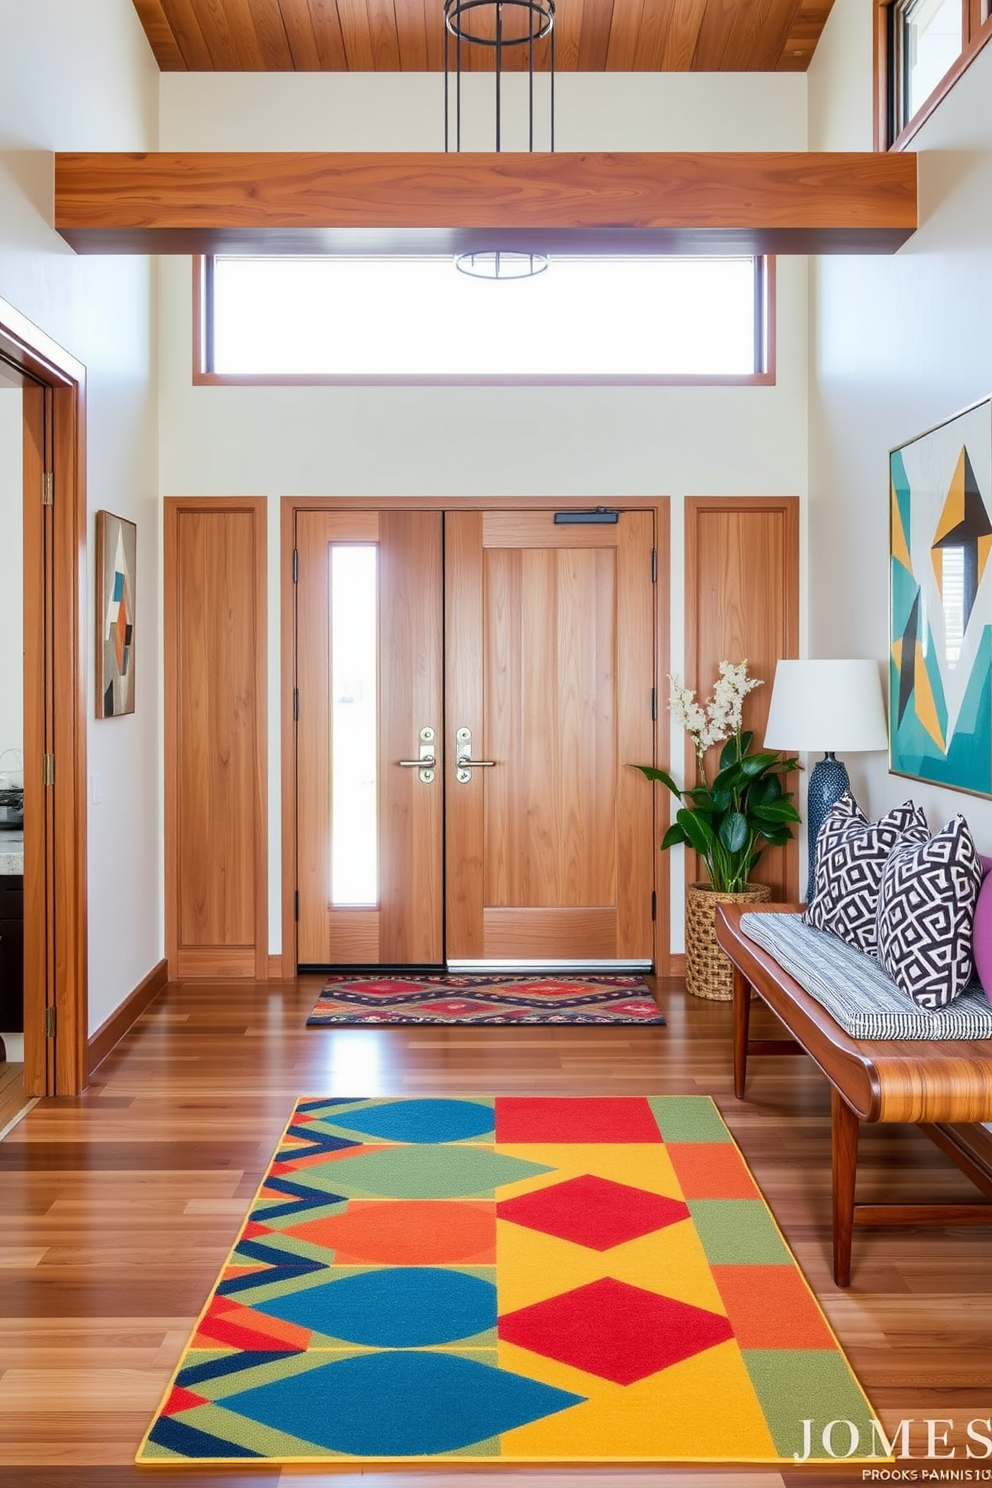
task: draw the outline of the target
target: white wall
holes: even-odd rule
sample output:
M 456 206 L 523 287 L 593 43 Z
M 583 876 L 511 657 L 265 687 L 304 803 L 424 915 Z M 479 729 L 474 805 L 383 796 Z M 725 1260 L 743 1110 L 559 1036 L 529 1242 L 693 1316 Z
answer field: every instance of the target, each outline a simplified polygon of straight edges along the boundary
M 0 386 L 0 789 L 4 783 L 4 776 L 12 776 L 10 784 L 23 784 L 16 758 L 4 751 L 23 748 L 23 578 L 22 545 L 23 517 L 22 448 L 23 435 L 22 396 L 20 389 Z
M 771 388 L 530 387 L 524 388 L 228 388 L 191 386 L 191 278 L 188 260 L 161 263 L 161 488 L 164 494 L 266 494 L 270 504 L 270 947 L 280 949 L 278 654 L 278 499 L 282 494 L 581 495 L 607 499 L 637 494 L 669 494 L 673 499 L 672 664 L 682 669 L 682 497 L 686 494 L 806 494 L 806 260 L 783 259 L 778 274 L 778 385 Z M 439 76 L 166 75 L 162 79 L 162 149 L 438 149 L 443 95 Z M 803 149 L 806 141 L 805 78 L 800 75 L 573 75 L 561 77 L 556 141 L 560 149 Z M 673 883 L 673 948 L 681 949 L 681 880 Z M 489 119 L 492 80 L 471 78 L 485 86 L 474 117 Z M 682 760 L 682 738 L 675 731 L 672 758 Z
M 821 258 L 812 273 L 809 544 L 810 654 L 886 658 L 888 647 L 888 450 L 992 392 L 992 298 L 988 292 L 992 240 L 992 49 L 987 47 L 936 110 L 910 146 L 919 152 L 921 228 L 895 258 Z M 816 146 L 835 147 L 841 139 L 865 146 L 871 140 L 870 0 L 837 0 L 809 75 L 811 118 Z M 992 850 L 992 802 L 889 775 L 885 755 L 857 757 L 850 773 L 864 803 L 874 814 L 911 795 L 924 806 L 935 827 L 960 810 L 968 817 L 982 850 Z
M 108 508 L 137 521 L 139 530 L 136 636 L 137 713 L 121 720 L 96 721 L 93 715 L 93 634 L 85 638 L 89 692 L 88 768 L 102 789 L 102 803 L 89 805 L 89 962 L 91 1031 L 102 1023 L 162 955 L 159 652 L 157 449 L 153 322 L 154 273 L 150 260 L 134 258 L 78 258 L 52 230 L 52 151 L 60 149 L 154 149 L 157 145 L 158 72 L 130 0 L 0 0 L 0 295 L 86 364 L 88 372 L 88 492 L 91 509 Z M 92 601 L 93 555 L 90 525 L 90 588 Z
M 834 4 L 808 70 L 808 128 L 809 148 L 813 150 L 867 151 L 873 149 L 873 33 L 875 10 L 874 0 L 834 0 Z
M 166 73 L 161 76 L 161 148 L 179 150 L 443 150 L 443 73 L 226 74 Z M 561 73 L 556 78 L 556 148 L 563 151 L 644 150 L 766 150 L 806 147 L 806 80 L 804 74 L 686 73 Z M 494 87 L 492 75 L 470 74 L 463 81 L 463 146 L 468 149 L 493 150 Z M 523 76 L 508 74 L 505 80 L 504 149 L 527 149 L 522 126 Z M 535 129 L 543 128 L 542 94 L 538 77 Z

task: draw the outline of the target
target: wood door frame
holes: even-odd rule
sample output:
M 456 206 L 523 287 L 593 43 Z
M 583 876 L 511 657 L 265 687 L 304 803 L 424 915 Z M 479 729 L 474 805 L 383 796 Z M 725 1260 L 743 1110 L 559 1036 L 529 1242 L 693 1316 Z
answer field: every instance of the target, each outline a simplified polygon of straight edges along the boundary
M 184 497 L 168 496 L 163 499 L 164 732 L 165 762 L 164 798 L 165 950 L 170 980 L 178 977 L 180 911 L 177 870 L 180 835 L 180 791 L 179 787 L 180 733 L 178 702 L 180 695 L 178 625 L 179 606 L 177 556 L 179 515 L 183 512 L 208 513 L 250 512 L 256 524 L 256 564 L 251 579 L 257 626 L 254 662 L 256 775 L 254 783 L 255 901 L 255 963 L 253 980 L 266 980 L 269 975 L 268 930 L 268 715 L 267 530 L 268 500 L 265 496 L 245 497 L 221 496 Z M 230 972 L 212 971 L 196 976 L 196 980 L 219 976 L 230 980 Z
M 24 594 L 25 918 L 24 929 L 25 1033 L 24 1087 L 26 1096 L 76 1095 L 85 1088 L 89 1076 L 88 1011 L 86 753 L 86 598 L 87 512 L 85 472 L 85 366 L 8 303 L 0 299 L 0 357 L 23 378 L 24 467 Z M 46 786 L 43 779 L 44 755 L 55 756 L 54 781 Z M 42 484 L 45 473 L 52 474 L 52 500 L 43 504 Z M 53 1034 L 45 1032 L 48 1014 L 52 1014 Z
M 670 500 L 667 496 L 635 497 L 546 496 L 372 497 L 325 496 L 321 497 L 282 496 L 280 504 L 280 672 L 282 936 L 281 975 L 287 979 L 297 976 L 297 945 L 295 910 L 297 848 L 297 783 L 294 708 L 294 691 L 296 684 L 295 601 L 293 558 L 296 515 L 299 511 L 427 510 L 436 511 L 589 509 L 604 504 L 623 510 L 648 510 L 654 513 L 658 588 L 655 609 L 655 664 L 658 681 L 667 677 L 670 667 Z M 658 976 L 669 976 L 670 948 L 670 873 L 667 855 L 659 851 L 655 858 L 656 917 L 654 927 L 654 965 Z M 655 763 L 670 769 L 668 713 L 661 705 L 662 689 L 659 684 L 655 742 Z M 656 796 L 658 809 L 657 828 L 659 842 L 667 821 L 668 803 L 659 790 Z

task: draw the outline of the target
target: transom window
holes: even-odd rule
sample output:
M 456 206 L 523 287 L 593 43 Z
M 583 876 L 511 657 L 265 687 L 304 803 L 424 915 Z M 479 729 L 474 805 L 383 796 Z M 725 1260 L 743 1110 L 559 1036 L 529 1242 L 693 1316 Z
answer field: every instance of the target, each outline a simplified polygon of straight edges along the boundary
M 766 260 L 749 256 L 706 257 L 554 258 L 546 270 L 529 278 L 489 280 L 458 272 L 451 258 L 253 257 L 219 255 L 203 261 L 199 372 L 205 381 L 451 382 L 768 381 L 767 328 L 769 270 Z
M 964 39 L 964 19 L 961 0 L 900 0 L 896 7 L 896 23 L 899 33 L 898 68 L 901 125 L 907 123 L 927 99 L 961 52 Z
M 881 144 L 904 143 L 992 36 L 992 0 L 875 0 L 887 13 L 887 52 L 878 85 L 884 90 L 888 137 Z

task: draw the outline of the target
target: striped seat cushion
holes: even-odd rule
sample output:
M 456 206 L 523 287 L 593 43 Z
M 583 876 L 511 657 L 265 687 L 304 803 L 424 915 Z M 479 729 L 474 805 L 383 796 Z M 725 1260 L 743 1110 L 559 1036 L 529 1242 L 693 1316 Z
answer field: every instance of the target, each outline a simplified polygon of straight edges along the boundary
M 952 1004 L 931 1012 L 914 1004 L 872 957 L 856 950 L 836 936 L 805 924 L 800 913 L 772 913 L 743 914 L 740 922 L 743 933 L 769 953 L 852 1037 L 868 1040 L 908 1039 L 915 1040 L 992 1039 L 992 1006 L 979 986 L 968 987 Z

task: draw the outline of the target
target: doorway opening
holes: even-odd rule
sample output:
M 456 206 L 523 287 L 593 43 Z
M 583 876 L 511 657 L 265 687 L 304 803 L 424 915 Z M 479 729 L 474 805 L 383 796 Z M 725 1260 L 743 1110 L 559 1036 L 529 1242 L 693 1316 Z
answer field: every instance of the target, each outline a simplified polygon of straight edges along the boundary
M 0 386 L 20 391 L 20 478 L 23 526 L 23 587 L 22 762 L 12 761 L 1 797 L 21 806 L 21 868 L 19 888 L 7 885 L 12 914 L 16 897 L 23 912 L 23 1098 L 77 1094 L 88 1079 L 86 967 L 85 673 L 83 663 L 86 526 L 83 437 L 85 368 L 8 303 L 0 301 Z

